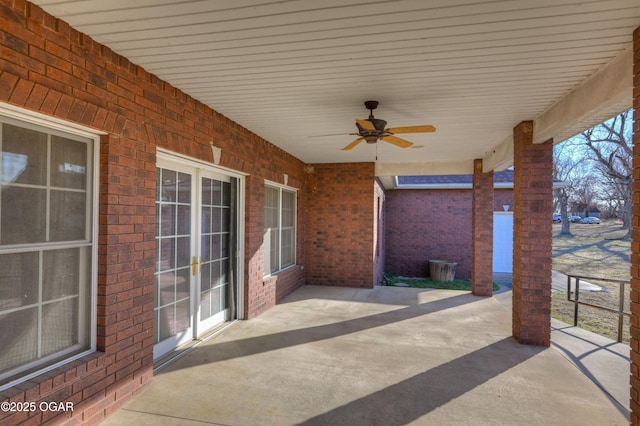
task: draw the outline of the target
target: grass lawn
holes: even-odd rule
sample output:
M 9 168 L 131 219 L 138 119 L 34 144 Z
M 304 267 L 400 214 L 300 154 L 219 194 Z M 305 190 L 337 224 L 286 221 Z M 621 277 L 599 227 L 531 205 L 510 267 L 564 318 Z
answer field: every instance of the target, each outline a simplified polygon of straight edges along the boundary
M 560 235 L 560 224 L 553 224 L 553 269 L 564 274 L 616 279 L 630 280 L 630 241 L 618 239 L 626 233 L 616 221 L 603 221 L 601 225 L 591 224 L 571 224 L 571 235 Z M 580 305 L 578 326 L 614 340 L 617 338 L 617 314 Z M 580 301 L 616 309 L 619 302 L 620 285 L 616 283 L 598 281 L 593 283 L 603 287 L 603 292 L 580 292 Z M 552 296 L 552 317 L 569 324 L 573 324 L 574 304 L 567 301 L 566 291 L 555 291 Z M 625 317 L 624 325 L 623 342 L 629 342 L 629 318 Z M 630 285 L 625 285 L 625 311 L 629 311 Z
M 424 278 L 412 278 L 395 275 L 384 274 L 386 286 L 398 286 L 397 283 L 406 284 L 400 287 L 425 288 L 457 290 L 471 291 L 471 284 L 470 280 L 455 280 L 446 282 L 440 281 L 434 281 Z M 499 290 L 499 286 L 495 283 L 493 285 L 493 290 L 495 291 Z

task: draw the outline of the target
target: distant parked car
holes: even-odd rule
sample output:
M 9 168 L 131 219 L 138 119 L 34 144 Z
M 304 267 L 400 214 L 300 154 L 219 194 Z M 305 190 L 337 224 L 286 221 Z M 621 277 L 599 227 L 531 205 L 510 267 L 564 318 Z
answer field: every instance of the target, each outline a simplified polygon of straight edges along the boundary
M 553 213 L 553 222 L 556 223 L 560 223 L 561 221 L 561 214 L 557 213 Z
M 596 217 L 587 217 L 583 219 L 582 219 L 580 223 L 585 224 L 600 224 L 600 219 Z
M 571 216 L 570 218 L 570 222 L 575 223 L 581 223 L 582 219 L 582 217 L 578 216 Z

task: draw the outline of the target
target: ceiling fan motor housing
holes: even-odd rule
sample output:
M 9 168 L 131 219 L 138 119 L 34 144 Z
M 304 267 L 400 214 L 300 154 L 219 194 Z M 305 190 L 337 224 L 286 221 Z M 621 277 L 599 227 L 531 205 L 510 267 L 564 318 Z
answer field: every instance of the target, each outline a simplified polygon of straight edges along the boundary
M 382 136 L 387 124 L 386 120 L 377 119 L 369 117 L 368 121 L 370 121 L 373 125 L 376 130 L 369 130 L 364 128 L 357 123 L 355 124 L 358 128 L 360 136 L 364 138 L 366 142 L 371 144 L 376 143 L 378 139 Z
M 378 101 L 371 100 L 369 101 L 365 101 L 364 104 L 367 110 L 375 110 L 379 104 Z
M 399 127 L 386 129 L 387 122 L 384 120 L 376 119 L 373 114 L 378 105 L 378 101 L 365 101 L 365 107 L 370 110 L 370 115 L 366 120 L 356 119 L 356 125 L 358 129 L 358 134 L 359 138 L 348 145 L 341 150 L 351 150 L 364 140 L 369 144 L 375 144 L 378 140 L 382 140 L 396 146 L 403 148 L 407 148 L 413 145 L 413 143 L 404 139 L 395 136 L 396 133 L 417 133 L 434 132 L 436 127 L 429 125 L 413 126 Z

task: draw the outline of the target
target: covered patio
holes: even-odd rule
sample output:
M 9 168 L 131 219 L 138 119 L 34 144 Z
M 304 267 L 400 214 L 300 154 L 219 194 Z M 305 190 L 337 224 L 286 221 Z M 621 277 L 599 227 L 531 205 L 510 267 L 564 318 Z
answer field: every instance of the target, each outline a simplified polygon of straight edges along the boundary
M 180 358 L 157 371 L 153 382 L 130 402 L 102 424 L 114 426 L 148 424 L 177 425 L 194 424 L 257 425 L 488 425 L 619 425 L 628 423 L 627 409 L 611 398 L 555 348 L 520 345 L 511 337 L 509 308 L 509 291 L 488 299 L 459 291 L 382 287 L 371 289 L 304 286 L 270 311 L 253 320 L 237 323 L 209 338 Z M 616 356 L 610 351 L 610 366 L 615 363 Z M 629 370 L 622 364 L 622 376 Z
M 331 0 L 231 0 L 209 1 L 155 0 L 0 0 L 0 115 L 3 181 L 0 203 L 0 327 L 8 336 L 0 351 L 0 399 L 15 403 L 74 402 L 75 412 L 0 412 L 0 423 L 98 423 L 132 400 L 122 417 L 157 411 L 166 422 L 211 421 L 229 425 L 254 415 L 278 423 L 335 423 L 336 418 L 351 418 L 357 423 L 455 422 L 464 418 L 495 424 L 495 416 L 505 416 L 505 423 L 626 423 L 626 417 L 595 387 L 550 348 L 552 165 L 554 144 L 618 113 L 640 105 L 640 5 L 637 0 L 504 0 Z M 471 262 L 472 294 L 407 290 L 403 292 L 377 287 L 385 271 L 385 194 L 396 189 L 397 175 L 473 174 Z M 493 173 L 514 165 L 513 293 L 507 310 L 492 296 Z M 631 424 L 640 423 L 640 174 L 635 164 L 631 272 L 631 376 L 622 381 L 630 391 Z M 196 350 L 154 374 L 154 364 L 186 343 Z M 232 320 L 236 325 L 205 343 L 200 343 L 213 329 Z M 634 129 L 635 157 L 640 157 L 640 130 L 636 114 Z

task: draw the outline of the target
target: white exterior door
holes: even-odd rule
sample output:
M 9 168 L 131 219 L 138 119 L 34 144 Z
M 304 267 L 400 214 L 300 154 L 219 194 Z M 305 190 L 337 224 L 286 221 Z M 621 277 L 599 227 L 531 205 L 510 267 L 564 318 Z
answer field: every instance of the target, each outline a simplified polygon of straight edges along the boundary
M 157 165 L 156 215 L 157 219 L 156 236 L 157 261 L 156 268 L 154 348 L 154 358 L 160 357 L 181 345 L 200 336 L 209 329 L 229 319 L 235 310 L 230 307 L 235 304 L 233 264 L 236 260 L 233 254 L 236 222 L 232 216 L 236 210 L 234 206 L 236 195 L 232 187 L 232 177 L 206 168 L 199 164 L 160 158 Z
M 513 273 L 513 212 L 494 212 L 493 262 L 493 272 L 509 273 Z
M 198 330 L 204 331 L 230 318 L 230 301 L 234 299 L 229 297 L 231 288 L 231 265 L 232 261 L 230 243 L 232 222 L 231 217 L 231 181 L 228 176 L 202 171 L 199 175 L 199 187 L 200 199 L 198 203 L 199 214 L 198 218 L 199 240 L 197 249 L 198 257 L 192 259 L 192 264 L 197 262 L 198 266 L 195 276 L 197 277 L 198 301 L 196 313 L 197 317 Z

